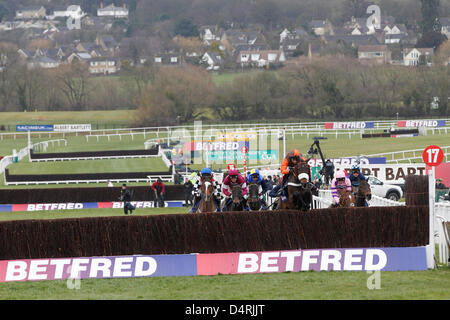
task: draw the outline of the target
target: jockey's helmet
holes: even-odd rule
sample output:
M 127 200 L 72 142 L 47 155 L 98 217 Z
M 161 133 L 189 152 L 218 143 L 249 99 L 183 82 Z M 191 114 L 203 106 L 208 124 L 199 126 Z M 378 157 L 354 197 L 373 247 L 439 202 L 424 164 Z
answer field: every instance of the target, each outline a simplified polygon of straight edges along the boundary
M 352 165 L 351 169 L 352 173 L 360 172 L 360 168 L 358 164 L 353 164 L 355 165 Z
M 237 177 L 239 173 L 238 172 L 236 169 L 231 169 L 228 173 L 228 175 L 231 177 L 229 178 Z
M 343 170 L 338 170 L 336 173 L 336 180 L 345 180 L 346 176 Z
M 203 176 L 207 176 L 207 175 L 211 176 L 212 174 L 212 170 L 209 168 L 203 168 L 201 171 L 201 175 Z

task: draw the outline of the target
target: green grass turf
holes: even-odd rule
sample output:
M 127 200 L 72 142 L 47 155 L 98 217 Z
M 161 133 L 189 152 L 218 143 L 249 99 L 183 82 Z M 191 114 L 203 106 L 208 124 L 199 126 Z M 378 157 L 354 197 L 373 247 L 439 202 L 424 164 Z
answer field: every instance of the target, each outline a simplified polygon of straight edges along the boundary
M 22 220 L 29 219 L 56 219 L 73 218 L 96 217 L 125 216 L 123 209 L 101 208 L 103 209 L 90 209 L 68 210 L 37 211 L 25 212 L 0 212 L 0 221 Z M 189 208 L 181 207 L 171 207 L 169 208 L 139 208 L 133 211 L 133 216 L 145 215 L 188 213 Z
M 380 289 L 368 290 L 367 281 L 370 274 L 363 272 L 309 272 L 236 275 L 203 276 L 189 277 L 168 277 L 113 279 L 81 279 L 79 289 L 69 289 L 66 280 L 31 282 L 0 283 L 0 299 L 27 299 L 36 300 L 53 299 L 57 300 L 70 299 L 82 300 L 93 299 L 123 299 L 212 300 L 228 299 L 233 300 L 377 300 L 442 300 L 448 300 L 450 296 L 450 268 L 446 267 L 438 270 L 425 271 L 385 272 L 380 273 Z

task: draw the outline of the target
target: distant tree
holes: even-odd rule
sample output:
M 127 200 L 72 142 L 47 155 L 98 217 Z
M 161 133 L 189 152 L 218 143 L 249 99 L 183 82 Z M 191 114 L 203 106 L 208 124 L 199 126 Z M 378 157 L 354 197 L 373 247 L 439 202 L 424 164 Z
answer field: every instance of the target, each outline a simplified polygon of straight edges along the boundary
M 197 118 L 210 106 L 215 94 L 215 86 L 209 74 L 203 68 L 191 66 L 185 66 L 183 67 L 161 67 L 155 75 L 154 81 L 150 82 L 137 98 L 138 111 L 137 112 L 139 119 L 137 119 L 138 124 L 145 124 L 154 123 L 158 121 L 166 121 L 178 119 L 182 122 L 187 122 Z
M 197 27 L 190 19 L 186 18 L 181 18 L 180 20 L 175 23 L 174 30 L 174 34 L 176 35 L 180 35 L 184 37 L 197 37 L 199 36 L 199 32 Z
M 439 0 L 421 0 L 421 6 L 422 20 L 420 25 L 422 34 L 420 38 L 417 43 L 416 47 L 420 47 L 437 48 L 440 44 L 446 40 L 446 36 L 440 33 L 441 25 L 439 19 Z
M 89 91 L 88 80 L 89 73 L 88 70 L 87 65 L 81 62 L 73 62 L 72 64 L 64 65 L 59 67 L 58 71 L 56 76 L 59 81 L 60 86 L 59 87 L 61 91 L 66 98 L 72 110 L 77 111 L 85 110 L 87 105 L 87 100 Z

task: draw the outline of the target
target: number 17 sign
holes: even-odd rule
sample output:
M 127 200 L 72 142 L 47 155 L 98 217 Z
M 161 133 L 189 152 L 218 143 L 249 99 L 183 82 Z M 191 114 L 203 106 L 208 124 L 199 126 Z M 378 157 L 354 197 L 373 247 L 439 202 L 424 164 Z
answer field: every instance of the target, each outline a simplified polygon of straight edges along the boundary
M 422 157 L 425 163 L 429 166 L 437 166 L 443 161 L 444 155 L 443 151 L 439 146 L 433 145 L 429 145 L 431 146 L 426 147 L 422 155 Z

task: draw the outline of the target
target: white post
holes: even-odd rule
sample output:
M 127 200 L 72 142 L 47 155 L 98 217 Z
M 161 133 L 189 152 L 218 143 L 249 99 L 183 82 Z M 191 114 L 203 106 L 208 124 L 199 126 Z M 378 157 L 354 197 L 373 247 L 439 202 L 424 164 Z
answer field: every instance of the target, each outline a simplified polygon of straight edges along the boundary
M 28 148 L 27 148 L 28 150 L 29 162 L 31 162 L 30 151 L 31 147 L 32 149 L 31 140 L 31 134 L 29 129 L 28 131 Z
M 428 171 L 429 195 L 429 243 L 426 247 L 427 267 L 433 269 L 435 268 L 435 242 L 434 235 L 435 207 L 435 166 L 432 166 L 431 170 Z
M 283 154 L 281 158 L 284 158 L 286 154 L 286 133 L 284 128 L 283 131 Z

